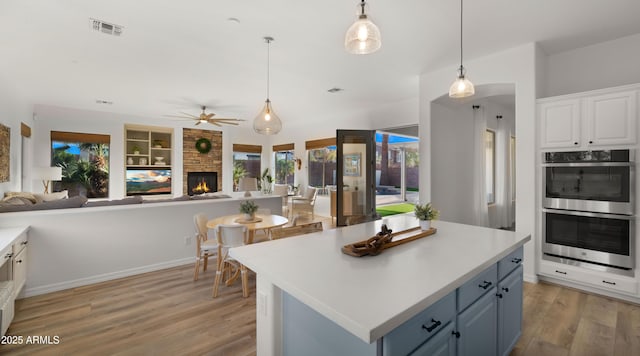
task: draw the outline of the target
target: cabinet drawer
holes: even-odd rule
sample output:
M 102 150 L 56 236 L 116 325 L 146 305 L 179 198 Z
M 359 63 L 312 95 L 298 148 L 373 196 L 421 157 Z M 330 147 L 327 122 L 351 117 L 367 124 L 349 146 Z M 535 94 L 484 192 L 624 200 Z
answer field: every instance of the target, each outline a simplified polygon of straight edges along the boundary
M 392 331 L 383 338 L 383 355 L 406 355 L 420 345 L 435 335 L 446 326 L 454 319 L 456 314 L 455 295 L 454 291 Z
M 513 270 L 522 264 L 523 256 L 523 247 L 521 247 L 516 250 L 502 259 L 498 263 L 498 280 L 501 280 L 509 274 Z
M 14 240 L 13 245 L 13 252 L 14 256 L 20 252 L 28 243 L 27 237 L 27 233 L 22 233 L 18 238 Z
M 548 261 L 541 261 L 540 268 L 540 274 L 547 275 L 555 278 L 568 280 L 615 292 L 622 292 L 626 294 L 637 294 L 637 281 L 631 277 L 620 276 L 602 272 L 589 270 L 576 267 Z
M 466 283 L 457 290 L 458 306 L 458 310 L 462 311 L 468 307 L 472 303 L 483 295 L 497 285 L 497 264 L 494 264 L 482 272 Z

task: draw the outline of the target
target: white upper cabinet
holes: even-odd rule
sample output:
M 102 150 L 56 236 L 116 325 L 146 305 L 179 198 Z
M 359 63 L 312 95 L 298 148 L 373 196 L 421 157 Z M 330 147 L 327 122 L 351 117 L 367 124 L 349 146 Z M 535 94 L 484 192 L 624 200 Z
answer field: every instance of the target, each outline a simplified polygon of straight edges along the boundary
M 637 143 L 637 124 L 638 116 L 637 103 L 638 91 L 637 86 L 633 86 L 565 96 L 557 98 L 547 98 L 539 100 L 537 106 L 540 131 L 540 149 L 573 149 L 588 150 L 594 147 L 629 146 Z
M 621 92 L 584 98 L 586 113 L 586 117 L 588 137 L 588 144 L 592 146 L 636 144 L 636 122 L 637 118 L 636 99 L 636 91 Z
M 554 102 L 548 102 L 539 104 L 538 109 L 540 116 L 541 134 L 541 147 L 549 148 L 560 147 L 576 147 L 581 144 L 580 139 L 580 99 L 574 99 L 572 100 L 565 100 Z

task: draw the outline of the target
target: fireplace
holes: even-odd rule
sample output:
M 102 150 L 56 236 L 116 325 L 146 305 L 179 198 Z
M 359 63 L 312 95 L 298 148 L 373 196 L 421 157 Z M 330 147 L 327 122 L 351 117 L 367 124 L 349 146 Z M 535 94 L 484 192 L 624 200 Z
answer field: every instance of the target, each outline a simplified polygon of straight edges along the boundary
M 217 172 L 188 172 L 187 181 L 187 191 L 188 195 L 192 195 L 201 194 L 209 192 L 217 192 Z

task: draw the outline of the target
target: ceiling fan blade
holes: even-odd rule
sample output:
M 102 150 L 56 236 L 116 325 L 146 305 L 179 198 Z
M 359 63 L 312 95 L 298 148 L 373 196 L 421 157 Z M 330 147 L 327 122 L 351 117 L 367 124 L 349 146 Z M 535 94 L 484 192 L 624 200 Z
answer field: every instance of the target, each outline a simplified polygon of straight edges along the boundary
M 216 126 L 221 127 L 222 127 L 220 124 L 214 121 L 208 121 L 208 123 L 209 123 Z
M 199 119 L 199 116 L 197 116 L 183 112 L 178 112 L 181 114 L 191 118 L 198 119 Z
M 205 117 L 206 120 L 210 119 L 216 114 L 212 113 L 209 113 L 211 114 L 207 114 Z
M 223 121 L 238 122 L 246 121 L 247 120 L 232 118 L 214 118 L 213 120 Z
M 219 120 L 214 121 L 210 120 L 209 122 L 213 124 L 217 124 L 219 127 L 220 125 L 218 124 L 223 124 L 234 125 L 239 125 L 239 124 L 234 122 L 218 121 Z
M 197 126 L 201 124 L 201 121 L 197 121 L 195 124 L 195 126 Z

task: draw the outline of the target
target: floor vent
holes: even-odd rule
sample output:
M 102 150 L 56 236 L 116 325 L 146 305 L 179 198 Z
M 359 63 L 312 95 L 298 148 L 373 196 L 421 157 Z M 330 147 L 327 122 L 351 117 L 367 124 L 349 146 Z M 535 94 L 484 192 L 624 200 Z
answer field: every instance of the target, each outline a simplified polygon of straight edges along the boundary
M 109 35 L 118 36 L 122 35 L 123 27 L 121 26 L 109 23 L 96 19 L 90 18 L 91 25 L 93 30 L 101 32 Z

